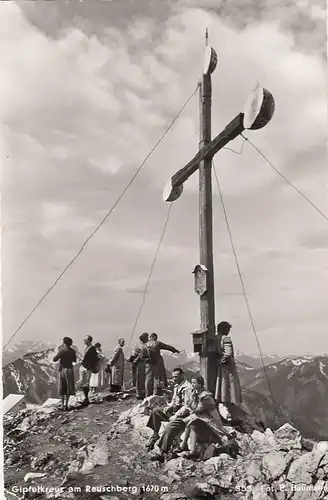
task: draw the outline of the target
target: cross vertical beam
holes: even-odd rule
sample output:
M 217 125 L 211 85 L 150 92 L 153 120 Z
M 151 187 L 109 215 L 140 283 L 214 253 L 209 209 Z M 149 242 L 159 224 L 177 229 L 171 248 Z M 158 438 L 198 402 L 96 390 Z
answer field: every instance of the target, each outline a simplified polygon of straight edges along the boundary
M 207 157 L 199 163 L 199 233 L 200 255 L 200 264 L 206 267 L 207 271 L 207 290 L 204 294 L 200 295 L 200 309 L 201 331 L 206 332 L 204 338 L 202 351 L 200 354 L 200 369 L 205 381 L 205 385 L 208 390 L 214 393 L 216 380 L 216 359 L 213 351 L 215 332 L 215 313 L 214 280 L 213 243 L 212 210 L 212 157 Z M 203 74 L 200 83 L 200 139 L 199 150 L 211 142 L 211 103 L 212 97 L 211 78 L 211 74 Z

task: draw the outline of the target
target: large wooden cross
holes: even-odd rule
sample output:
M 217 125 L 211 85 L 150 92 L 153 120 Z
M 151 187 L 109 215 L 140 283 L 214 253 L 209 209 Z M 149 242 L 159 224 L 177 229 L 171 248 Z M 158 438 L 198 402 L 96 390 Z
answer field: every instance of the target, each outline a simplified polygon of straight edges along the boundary
M 184 183 L 195 171 L 199 170 L 199 233 L 200 263 L 194 268 L 195 282 L 195 291 L 200 295 L 200 330 L 193 333 L 194 352 L 199 352 L 201 373 L 204 378 L 207 389 L 214 393 L 215 389 L 217 366 L 216 357 L 215 324 L 214 277 L 213 252 L 212 207 L 212 159 L 226 144 L 236 138 L 246 129 L 256 130 L 265 126 L 273 116 L 275 104 L 272 94 L 267 90 L 257 85 L 247 102 L 243 113 L 239 113 L 215 138 L 211 140 L 211 98 L 212 94 L 211 81 L 211 75 L 217 66 L 217 55 L 213 48 L 207 45 L 208 36 L 206 31 L 206 43 L 203 72 L 199 86 L 200 108 L 200 138 L 199 151 L 193 159 L 171 177 L 164 188 L 163 195 L 164 201 L 171 202 L 176 200 L 181 196 Z

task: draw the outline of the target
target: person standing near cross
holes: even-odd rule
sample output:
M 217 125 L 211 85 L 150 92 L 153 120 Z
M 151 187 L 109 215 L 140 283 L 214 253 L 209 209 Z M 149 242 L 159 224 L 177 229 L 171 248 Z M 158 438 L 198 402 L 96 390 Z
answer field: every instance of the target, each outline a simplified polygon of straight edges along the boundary
M 217 370 L 216 386 L 215 393 L 215 399 L 226 411 L 225 419 L 231 421 L 233 405 L 242 406 L 242 392 L 238 373 L 235 361 L 233 344 L 230 336 L 229 335 L 232 325 L 225 321 L 221 321 L 217 326 L 217 333 L 216 337 L 217 341 L 217 348 L 219 355 Z

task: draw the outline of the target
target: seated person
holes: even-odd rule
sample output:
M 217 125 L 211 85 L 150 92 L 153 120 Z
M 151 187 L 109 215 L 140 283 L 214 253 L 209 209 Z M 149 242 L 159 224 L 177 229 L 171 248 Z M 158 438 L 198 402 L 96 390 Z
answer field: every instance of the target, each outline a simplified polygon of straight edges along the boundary
M 160 453 L 151 458 L 154 460 L 164 461 L 164 456 L 170 449 L 173 443 L 178 436 L 182 434 L 185 428 L 185 424 L 183 420 L 190 412 L 190 393 L 192 386 L 184 377 L 184 373 L 181 368 L 177 368 L 173 371 L 172 376 L 174 383 L 174 393 L 170 404 L 165 409 L 155 408 L 151 413 L 147 426 L 153 430 L 153 435 L 146 447 L 150 450 L 153 449 L 156 442 L 158 447 L 160 448 Z M 160 439 L 159 438 L 159 432 L 162 422 L 169 422 L 164 431 Z
M 186 425 L 185 435 L 183 441 L 180 446 L 180 450 L 183 451 L 182 456 L 189 458 L 197 458 L 201 455 L 197 450 L 198 444 L 223 443 L 223 441 L 227 441 L 230 436 L 228 432 L 224 430 L 222 422 L 214 399 L 211 393 L 205 389 L 203 376 L 198 375 L 192 376 L 191 383 L 193 388 L 192 397 L 192 401 L 190 404 L 191 413 L 184 421 Z M 188 450 L 188 441 L 189 437 L 191 442 L 190 450 Z

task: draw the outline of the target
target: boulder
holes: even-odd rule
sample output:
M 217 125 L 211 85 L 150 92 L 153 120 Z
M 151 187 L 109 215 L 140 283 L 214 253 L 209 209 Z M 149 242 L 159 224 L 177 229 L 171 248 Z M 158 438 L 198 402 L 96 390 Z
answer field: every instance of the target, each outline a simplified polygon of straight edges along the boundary
M 204 462 L 200 462 L 198 468 L 204 472 L 204 474 L 213 474 L 213 475 L 220 470 L 232 464 L 234 461 L 229 455 L 223 454 L 218 456 L 210 458 Z
M 248 498 L 252 499 L 253 500 L 274 500 L 275 496 L 273 492 L 271 487 L 267 484 L 260 484 L 261 483 L 254 485 L 250 493 L 248 490 Z
M 182 500 L 186 498 L 186 495 L 183 493 L 176 492 L 174 493 L 165 493 L 160 496 L 161 500 Z
M 183 457 L 179 457 L 168 461 L 165 464 L 165 470 L 175 472 L 180 471 L 187 468 L 190 469 L 189 465 L 195 465 L 190 463 L 187 459 Z
M 258 452 L 258 445 L 251 435 L 247 435 L 241 434 L 238 433 L 236 440 L 239 446 L 241 455 L 244 456 L 251 454 L 254 454 Z
M 266 440 L 269 445 L 274 449 L 278 446 L 278 445 L 275 434 L 274 433 L 271 429 L 267 428 L 265 431 Z
M 209 498 L 214 497 L 217 490 L 217 487 L 209 483 L 196 483 L 196 484 L 188 493 L 188 497 L 207 498 Z
M 274 450 L 264 456 L 262 461 L 264 469 L 265 470 L 267 479 L 276 479 L 280 477 L 286 469 L 293 457 L 289 457 L 286 453 L 279 451 Z
M 324 456 L 324 451 L 312 451 L 301 456 L 292 462 L 287 476 L 288 480 L 295 485 L 303 484 L 310 485 L 312 484 L 312 476 L 314 476 L 318 469 L 321 461 Z
M 146 398 L 138 404 L 133 406 L 129 409 L 121 413 L 117 421 L 117 423 L 124 421 L 130 423 L 132 418 L 139 416 L 149 415 L 151 410 L 157 407 L 164 407 L 167 403 L 166 399 L 162 396 L 151 396 Z
M 292 489 L 292 499 L 295 500 L 314 500 L 315 498 L 316 497 L 312 497 L 312 493 L 313 489 L 309 484 L 301 483 L 300 482 L 297 486 Z
M 279 446 L 279 449 L 288 451 L 292 449 L 297 449 L 302 450 L 301 436 L 298 430 L 296 429 L 288 423 L 287 423 L 280 427 L 274 434 Z
M 253 451 L 258 453 L 259 454 L 263 454 L 267 452 L 272 450 L 272 444 L 269 442 L 272 440 L 271 436 L 257 430 L 254 430 L 251 435 L 251 439 L 255 444 L 255 448 L 253 448 Z
M 34 479 L 42 478 L 48 475 L 45 473 L 29 472 L 31 473 L 27 473 L 24 477 L 24 481 L 27 482 Z
M 260 480 L 262 477 L 263 476 L 261 468 L 259 462 L 255 460 L 252 460 L 246 470 L 246 475 L 249 477 L 253 477 L 255 481 L 256 480 Z
M 116 436 L 125 432 L 132 426 L 133 430 L 133 438 L 139 440 L 141 436 L 144 439 L 149 439 L 152 435 L 152 430 L 147 427 L 147 424 L 151 410 L 156 407 L 162 407 L 168 403 L 163 396 L 151 396 L 146 398 L 140 403 L 121 413 L 117 420 L 113 425 L 110 432 L 112 438 L 118 437 Z
M 87 446 L 86 453 L 86 457 L 80 471 L 81 474 L 88 474 L 92 472 L 93 468 L 99 465 L 106 465 L 109 459 L 109 455 L 107 443 L 107 440 L 105 436 L 101 436 L 96 443 Z
M 277 500 L 287 500 L 288 497 L 289 499 L 289 494 L 287 490 L 287 485 L 286 478 L 283 474 L 278 480 L 273 483 L 274 489 L 276 496 Z
M 151 429 L 147 427 L 147 424 L 149 420 L 149 416 L 135 416 L 131 421 L 132 426 L 133 424 L 133 431 L 135 435 L 136 433 L 136 438 L 140 440 L 140 436 L 145 439 L 150 439 L 153 433 Z
M 49 406 L 50 407 L 40 407 L 37 409 L 30 410 L 18 413 L 17 419 L 19 422 L 17 428 L 23 431 L 27 431 L 39 424 L 44 423 L 58 413 L 58 408 Z M 45 430 L 48 432 L 48 429 Z
M 310 495 L 311 500 L 315 500 L 321 498 L 327 498 L 328 492 L 328 483 L 326 487 L 326 485 L 324 480 L 322 479 L 317 481 L 313 488 L 310 492 L 311 496 Z
M 77 474 L 81 467 L 81 461 L 78 459 L 74 460 L 72 460 L 69 465 L 67 472 L 67 474 Z
M 316 443 L 315 443 L 313 447 L 313 451 L 321 451 L 328 452 L 328 441 L 321 441 Z
M 217 477 L 209 479 L 208 483 L 215 486 L 219 489 L 227 489 L 231 488 L 233 481 L 235 477 L 234 471 L 231 469 L 229 470 L 225 470 L 218 474 L 217 473 Z
M 158 479 L 163 482 L 167 484 L 171 485 L 175 482 L 179 482 L 181 481 L 181 477 L 169 470 L 168 475 L 162 475 L 158 476 Z

